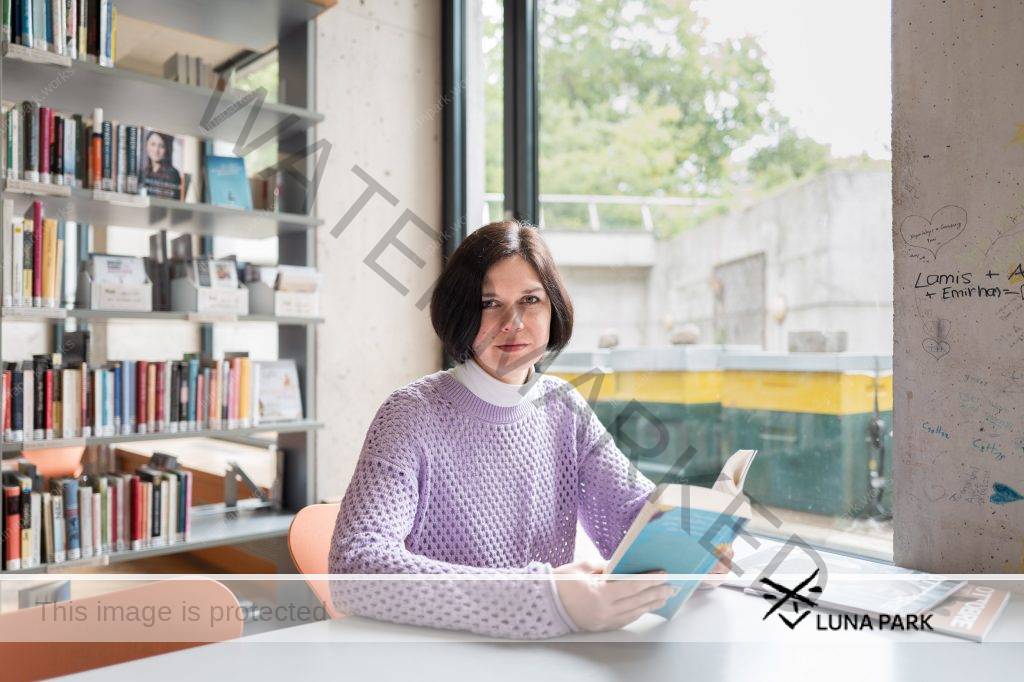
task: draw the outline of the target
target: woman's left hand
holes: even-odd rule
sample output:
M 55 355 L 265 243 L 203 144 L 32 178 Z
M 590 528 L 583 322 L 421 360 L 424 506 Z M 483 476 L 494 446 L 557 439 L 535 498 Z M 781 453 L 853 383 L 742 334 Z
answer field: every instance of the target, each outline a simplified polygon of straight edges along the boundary
M 731 543 L 719 545 L 715 549 L 715 554 L 720 558 L 711 571 L 712 574 L 728 574 L 731 569 L 731 563 L 734 555 Z M 714 580 L 712 581 L 704 581 L 699 585 L 699 589 L 711 589 L 721 584 L 721 580 Z

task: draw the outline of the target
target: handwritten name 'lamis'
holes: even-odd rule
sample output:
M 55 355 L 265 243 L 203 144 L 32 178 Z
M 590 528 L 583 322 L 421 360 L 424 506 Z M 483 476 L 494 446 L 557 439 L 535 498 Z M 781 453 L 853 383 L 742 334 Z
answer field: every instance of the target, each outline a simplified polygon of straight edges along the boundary
M 919 272 L 915 284 L 915 288 L 927 288 L 936 285 L 971 285 L 973 273 L 969 272 L 952 274 L 928 274 Z

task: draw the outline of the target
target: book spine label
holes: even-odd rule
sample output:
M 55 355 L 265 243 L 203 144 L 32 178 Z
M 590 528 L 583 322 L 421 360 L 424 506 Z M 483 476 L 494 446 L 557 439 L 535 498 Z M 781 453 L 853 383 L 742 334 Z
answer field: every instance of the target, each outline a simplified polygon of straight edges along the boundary
M 59 368 L 52 370 L 53 380 L 53 429 L 54 437 L 59 438 L 63 435 L 63 395 L 62 384 L 64 371 Z
M 103 545 L 103 527 L 105 519 L 103 513 L 105 506 L 100 492 L 97 490 L 91 494 L 92 510 L 92 519 L 93 543 L 94 552 L 97 556 L 102 554 L 104 550 Z
M 42 277 L 43 271 L 44 229 L 41 204 L 38 200 L 33 202 L 31 210 L 32 214 L 33 233 L 32 286 L 33 307 L 42 307 Z
M 4 440 L 9 442 L 13 440 L 12 423 L 12 374 L 10 370 L 3 371 L 3 383 L 2 387 L 3 395 L 3 436 Z
M 58 222 L 53 219 L 44 219 L 44 239 L 43 252 L 44 260 L 42 289 L 43 293 L 42 303 L 44 307 L 56 308 L 57 304 L 56 289 L 58 279 L 57 274 L 57 240 L 59 228 Z
M 80 536 L 80 548 L 82 557 L 88 557 L 93 556 L 94 549 L 92 542 L 92 500 L 91 489 L 82 485 L 78 491 L 78 501 Z
M 170 377 L 170 399 L 168 419 L 168 430 L 171 432 L 177 432 L 179 424 L 180 404 L 181 399 L 179 363 L 175 362 L 171 364 Z
M 6 570 L 17 570 L 21 568 L 21 550 L 20 543 L 21 539 L 20 522 L 20 491 L 18 487 L 13 485 L 3 485 L 3 491 L 4 507 L 3 511 L 4 521 L 4 557 Z
M 114 161 L 113 154 L 113 135 L 112 124 L 108 119 L 102 122 L 102 188 L 105 190 L 114 190 L 114 186 L 113 165 Z
M 24 440 L 28 441 L 35 438 L 35 414 L 33 402 L 34 398 L 34 373 L 33 369 L 29 367 L 24 369 L 21 373 L 23 378 L 23 392 L 22 396 L 23 404 L 23 410 Z
M 136 424 L 138 433 L 147 433 L 147 417 L 148 411 L 147 400 L 148 394 L 147 387 L 148 363 L 144 361 L 138 361 L 137 365 L 136 382 Z
M 51 156 L 53 112 L 49 107 L 39 107 L 39 178 L 40 182 L 48 183 L 51 182 L 50 167 Z
M 12 246 L 14 240 L 13 235 L 16 219 L 9 215 L 9 210 L 12 206 L 10 200 L 4 200 L 5 209 L 2 218 L 2 236 L 3 242 L 2 246 L 3 258 L 3 283 L 2 302 L 3 306 L 11 306 L 13 302 L 13 250 Z
M 32 3 L 24 1 L 19 2 L 21 14 L 20 18 L 21 32 L 21 44 L 27 47 L 35 47 L 34 42 L 34 32 L 33 21 L 34 17 Z
M 73 479 L 64 479 L 62 486 L 65 518 L 66 540 L 65 546 L 68 560 L 81 558 L 81 532 L 78 502 L 78 482 Z
M 39 440 L 45 437 L 45 367 L 38 363 L 34 365 L 33 384 L 34 388 L 33 401 L 34 414 L 33 429 L 34 429 L 33 438 Z
M 78 29 L 77 36 L 78 58 L 84 60 L 88 58 L 89 50 L 89 39 L 88 32 L 90 19 L 89 14 L 90 9 L 89 4 L 91 0 L 77 0 L 78 8 Z
M 90 61 L 98 62 L 100 49 L 100 31 L 99 0 L 92 0 L 89 4 L 88 29 L 87 31 L 88 41 L 88 56 Z
M 137 194 L 139 190 L 138 175 L 138 138 L 139 130 L 137 126 L 128 126 L 126 130 L 126 159 L 125 178 L 126 186 L 125 191 L 133 194 Z
M 16 106 L 8 112 L 9 120 L 9 130 L 10 148 L 11 152 L 8 158 L 10 162 L 11 173 L 10 177 L 17 179 L 24 178 L 23 169 L 24 168 L 22 146 L 23 135 L 22 128 L 22 109 Z
M 64 139 L 63 160 L 64 182 L 67 185 L 72 187 L 76 186 L 76 142 L 77 138 L 75 130 L 75 120 L 72 118 L 64 118 Z
M 12 304 L 15 306 L 24 306 L 23 294 L 24 272 L 24 232 L 23 221 L 15 219 L 12 223 L 12 227 L 13 235 L 11 244 L 12 262 Z
M 52 307 L 60 307 L 64 299 L 65 284 L 63 275 L 65 270 L 65 240 L 66 224 L 60 221 L 55 232 L 55 262 L 53 272 L 53 290 Z
M 23 110 L 24 136 L 23 145 L 25 152 L 24 156 L 25 168 L 25 180 L 39 182 L 39 108 L 37 104 L 27 100 L 22 106 Z
M 151 362 L 147 364 L 146 389 L 147 390 L 146 403 L 147 409 L 146 413 L 147 433 L 153 433 L 156 429 L 155 417 L 156 413 L 156 363 Z
M 60 491 L 55 490 L 51 495 L 52 503 L 52 514 L 54 553 L 54 563 L 63 563 L 66 559 L 66 535 L 64 518 L 63 497 Z
M 77 57 L 77 0 L 65 0 L 65 19 L 66 45 L 65 54 L 73 58 Z
M 118 125 L 117 136 L 117 157 L 116 180 L 116 191 L 121 192 L 126 192 L 126 131 L 124 125 Z
M 44 404 L 45 406 L 44 420 L 45 438 L 52 439 L 54 436 L 54 414 L 53 410 L 54 402 L 54 389 L 53 385 L 54 375 L 53 370 L 47 369 L 44 374 L 45 388 Z
M 53 116 L 52 121 L 52 143 L 51 174 L 53 183 L 58 184 L 65 184 L 64 167 L 64 119 L 59 116 Z
M 152 510 L 150 526 L 151 530 L 150 535 L 151 538 L 159 538 L 162 536 L 161 519 L 163 505 L 161 483 L 159 479 L 155 478 L 152 482 Z
M 24 389 L 23 376 L 22 372 L 18 370 L 12 370 L 11 374 L 12 408 L 11 418 L 12 440 L 15 442 L 20 442 L 24 440 L 24 422 L 23 393 Z
M 142 499 L 142 489 L 141 482 L 138 476 L 132 476 L 130 483 L 131 507 L 131 530 L 130 543 L 131 549 L 140 549 L 142 545 L 143 510 Z
M 32 31 L 35 35 L 34 46 L 42 50 L 47 50 L 51 47 L 46 43 L 46 34 L 49 33 L 46 29 L 46 5 L 41 2 L 32 2 Z
M 156 404 L 155 413 L 155 421 L 156 431 L 164 432 L 165 418 L 165 384 L 166 380 L 165 373 L 165 364 L 161 362 L 156 365 L 156 376 L 155 399 Z
M 83 118 L 79 113 L 73 116 L 74 128 L 75 186 L 80 188 L 88 186 L 88 161 L 90 145 L 89 129 L 85 126 Z

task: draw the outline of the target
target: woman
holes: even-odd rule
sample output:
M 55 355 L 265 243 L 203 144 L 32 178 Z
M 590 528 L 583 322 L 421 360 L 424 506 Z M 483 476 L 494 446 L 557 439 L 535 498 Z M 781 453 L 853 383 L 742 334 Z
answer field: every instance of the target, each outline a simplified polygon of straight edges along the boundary
M 430 309 L 433 326 L 456 367 L 424 376 L 393 392 L 380 407 L 371 423 L 352 479 L 340 507 L 329 558 L 330 573 L 391 574 L 468 574 L 497 577 L 530 574 L 537 578 L 424 580 L 332 580 L 333 600 L 342 612 L 388 620 L 516 638 L 543 638 L 571 632 L 616 629 L 661 606 L 675 592 L 661 577 L 643 581 L 611 581 L 595 577 L 603 564 L 573 561 L 577 519 L 605 559 L 610 557 L 654 486 L 630 465 L 580 394 L 567 381 L 537 372 L 533 366 L 546 352 L 559 353 L 570 341 L 574 310 L 548 249 L 535 228 L 505 220 L 473 231 L 455 251 L 435 287 Z M 580 580 L 553 580 L 551 574 L 576 574 Z

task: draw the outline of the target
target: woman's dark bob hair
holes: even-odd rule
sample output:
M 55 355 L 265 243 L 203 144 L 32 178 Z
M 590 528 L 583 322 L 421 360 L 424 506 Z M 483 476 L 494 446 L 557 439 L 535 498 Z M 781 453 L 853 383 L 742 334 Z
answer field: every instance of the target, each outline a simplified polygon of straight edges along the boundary
M 505 220 L 486 225 L 469 234 L 452 255 L 445 267 L 432 294 L 430 313 L 433 327 L 443 344 L 445 351 L 454 362 L 461 363 L 474 356 L 473 345 L 481 322 L 483 281 L 491 265 L 518 254 L 535 269 L 551 304 L 551 321 L 547 350 L 557 354 L 570 342 L 573 324 L 573 306 L 548 248 L 535 227 L 513 220 Z

